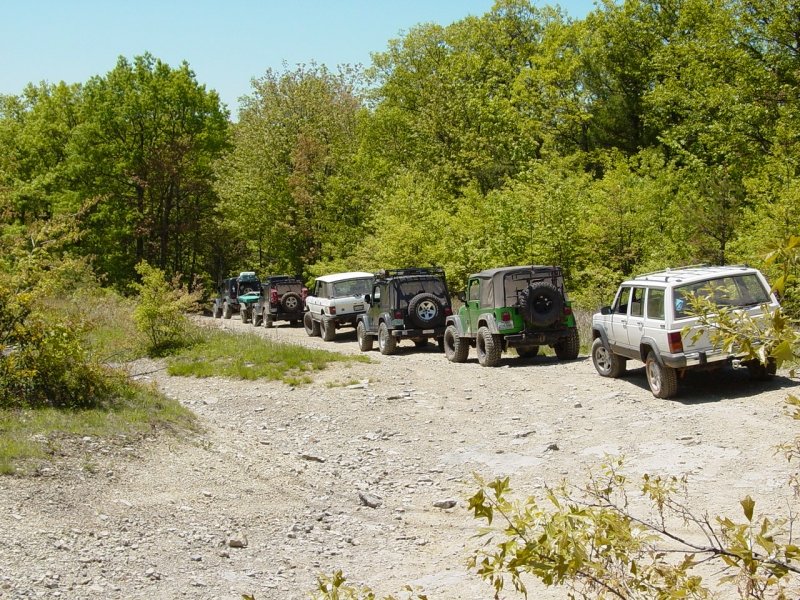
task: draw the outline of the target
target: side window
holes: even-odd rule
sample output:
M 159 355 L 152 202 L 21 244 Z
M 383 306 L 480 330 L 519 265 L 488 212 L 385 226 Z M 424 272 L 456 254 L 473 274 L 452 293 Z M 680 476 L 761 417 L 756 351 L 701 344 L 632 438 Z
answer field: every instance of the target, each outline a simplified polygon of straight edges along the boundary
M 664 320 L 664 306 L 665 290 L 658 288 L 652 288 L 648 290 L 647 299 L 647 313 L 646 311 L 647 318 L 657 320 Z
M 470 281 L 468 290 L 467 299 L 470 301 L 475 301 L 479 300 L 479 294 L 480 282 L 477 278 Z
M 629 300 L 630 298 L 631 288 L 625 287 L 620 290 L 613 306 L 612 311 L 618 314 L 627 314 Z
M 630 316 L 642 317 L 644 313 L 644 302 L 643 302 L 646 289 L 647 288 L 635 287 L 632 290 L 632 294 L 630 302 Z
M 381 287 L 376 285 L 373 289 L 372 301 L 373 305 L 381 304 L 380 303 L 382 295 L 381 292 Z
M 324 291 L 324 283 L 320 281 L 316 281 L 313 295 L 317 297 L 323 297 Z

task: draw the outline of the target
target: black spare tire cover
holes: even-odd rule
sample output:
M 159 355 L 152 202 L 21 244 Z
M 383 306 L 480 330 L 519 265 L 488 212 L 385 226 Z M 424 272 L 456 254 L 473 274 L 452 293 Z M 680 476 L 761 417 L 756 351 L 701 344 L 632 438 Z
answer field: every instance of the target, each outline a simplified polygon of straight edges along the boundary
M 408 308 L 409 318 L 417 327 L 424 328 L 429 328 L 442 321 L 443 311 L 442 303 L 434 294 L 428 293 L 420 293 L 413 297 L 409 303 Z
M 533 325 L 542 326 L 552 325 L 561 319 L 563 315 L 564 302 L 562 294 L 551 282 L 542 282 L 532 283 L 520 293 L 520 311 L 525 321 Z

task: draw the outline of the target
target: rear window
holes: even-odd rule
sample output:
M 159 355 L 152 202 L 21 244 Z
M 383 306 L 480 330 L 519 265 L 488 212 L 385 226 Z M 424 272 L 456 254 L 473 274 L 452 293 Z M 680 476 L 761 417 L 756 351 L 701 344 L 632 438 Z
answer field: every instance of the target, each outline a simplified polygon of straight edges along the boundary
M 366 278 L 362 279 L 357 279 L 338 282 L 332 284 L 332 290 L 331 297 L 361 296 L 369 293 L 373 282 L 372 278 Z
M 413 297 L 421 293 L 430 293 L 442 300 L 446 300 L 447 296 L 446 287 L 443 281 L 439 279 L 424 279 L 420 280 L 404 281 L 398 283 L 397 290 L 398 309 L 407 305 Z
M 689 299 L 693 294 L 710 300 L 718 306 L 745 307 L 759 305 L 770 301 L 769 291 L 763 285 L 757 275 L 751 273 L 740 275 L 722 277 L 677 287 L 674 289 L 673 296 L 676 318 L 685 318 L 690 316 Z
M 291 282 L 278 282 L 272 286 L 277 290 L 277 293 L 281 296 L 286 293 L 291 292 L 300 293 L 302 289 L 302 284 L 298 282 L 297 283 Z

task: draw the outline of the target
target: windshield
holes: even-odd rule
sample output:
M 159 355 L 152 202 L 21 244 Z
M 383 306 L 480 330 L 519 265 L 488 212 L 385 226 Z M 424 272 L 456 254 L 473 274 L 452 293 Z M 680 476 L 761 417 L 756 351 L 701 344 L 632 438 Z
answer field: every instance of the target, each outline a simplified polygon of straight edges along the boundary
M 413 297 L 421 293 L 430 293 L 442 300 L 446 300 L 447 295 L 445 283 L 439 279 L 421 279 L 419 280 L 403 281 L 398 284 L 397 289 L 397 294 L 398 308 L 403 308 L 410 302 Z
M 690 312 L 688 298 L 693 295 L 705 298 L 712 301 L 718 306 L 746 307 L 759 305 L 770 301 L 769 293 L 755 274 L 745 274 L 747 275 L 727 276 L 677 287 L 673 291 L 676 318 L 684 318 L 690 316 Z
M 366 278 L 362 279 L 355 279 L 338 282 L 332 285 L 332 292 L 331 297 L 362 296 L 369 293 L 373 279 L 371 278 Z

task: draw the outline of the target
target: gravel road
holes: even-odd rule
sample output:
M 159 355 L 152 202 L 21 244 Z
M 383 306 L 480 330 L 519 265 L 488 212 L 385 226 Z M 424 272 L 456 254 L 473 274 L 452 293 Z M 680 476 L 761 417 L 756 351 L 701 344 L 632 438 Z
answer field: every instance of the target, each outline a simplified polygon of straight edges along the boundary
M 371 352 L 372 364 L 334 365 L 320 373 L 313 384 L 294 388 L 278 383 L 168 377 L 159 362 L 139 361 L 130 367 L 139 380 L 154 382 L 167 394 L 195 411 L 204 429 L 198 436 L 181 439 L 163 435 L 129 445 L 85 438 L 75 443 L 90 451 L 89 457 L 59 461 L 36 477 L 0 477 L 0 598 L 140 599 L 149 598 L 238 599 L 249 593 L 259 600 L 309 598 L 317 576 L 341 569 L 354 582 L 367 584 L 381 594 L 398 593 L 405 583 L 420 587 L 433 600 L 492 598 L 492 587 L 467 571 L 464 562 L 478 543 L 474 537 L 478 524 L 467 511 L 466 500 L 477 489 L 474 473 L 486 478 L 510 474 L 513 489 L 526 496 L 565 478 L 578 483 L 607 454 L 627 456 L 628 473 L 690 474 L 690 502 L 699 511 L 740 517 L 739 499 L 751 493 L 759 513 L 784 514 L 793 500 L 787 481 L 790 467 L 776 451 L 777 444 L 794 438 L 797 427 L 785 414 L 783 400 L 798 383 L 781 374 L 768 382 L 750 382 L 744 372 L 727 370 L 711 375 L 689 375 L 677 400 L 657 400 L 650 394 L 642 368 L 633 368 L 619 381 L 599 378 L 587 356 L 561 364 L 553 357 L 505 358 L 499 368 L 481 368 L 473 351 L 467 364 L 449 364 L 433 343 L 421 351 L 406 341 L 394 357 Z M 353 330 L 345 330 L 330 344 L 282 323 L 271 330 L 203 317 L 208 326 L 253 331 L 270 338 L 349 353 L 359 353 Z M 530 584 L 531 598 L 566 598 L 566 591 Z

